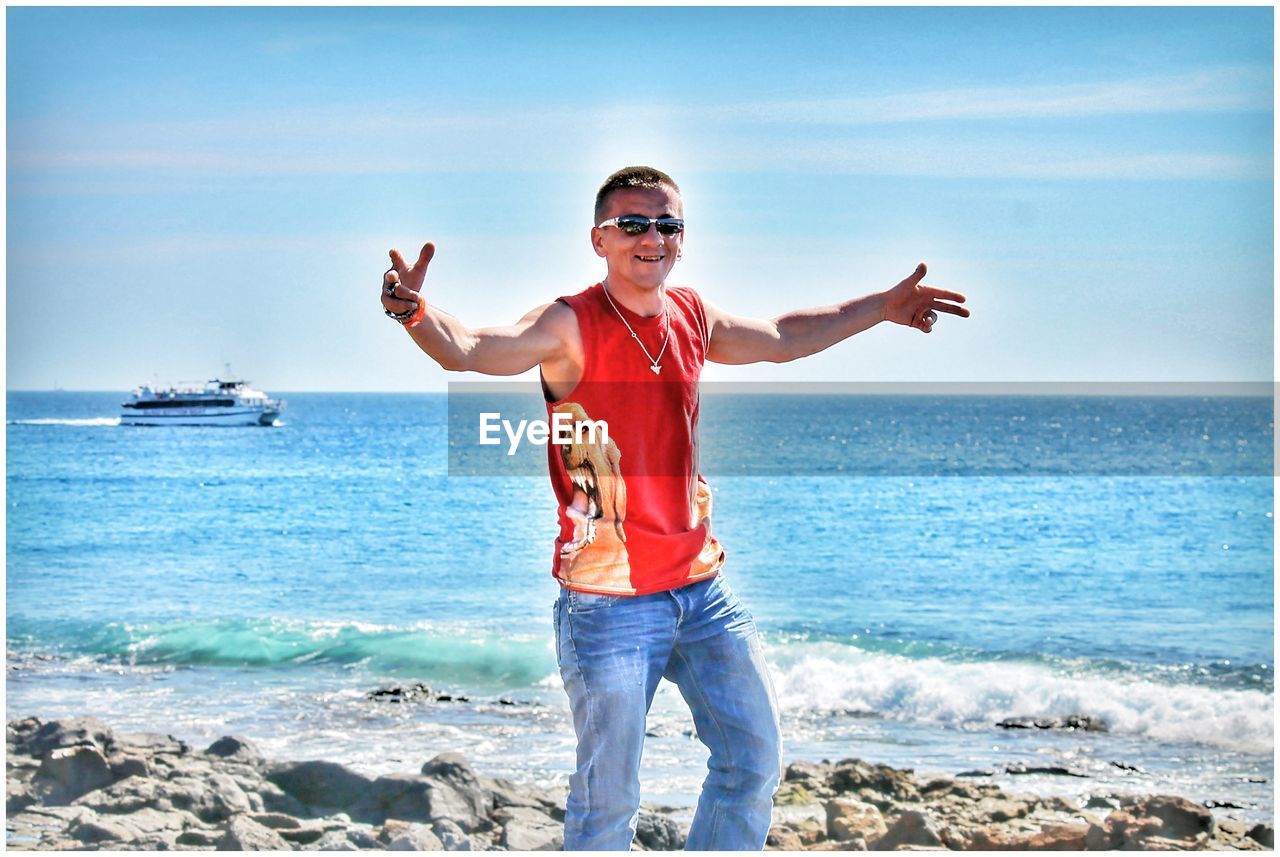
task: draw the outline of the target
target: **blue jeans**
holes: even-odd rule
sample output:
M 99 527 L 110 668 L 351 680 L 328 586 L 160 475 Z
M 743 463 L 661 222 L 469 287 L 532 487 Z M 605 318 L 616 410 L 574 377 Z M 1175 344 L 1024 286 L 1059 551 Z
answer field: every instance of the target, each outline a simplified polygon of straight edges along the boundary
M 686 844 L 688 850 L 762 850 L 771 820 L 772 799 L 781 775 L 781 745 L 776 702 L 753 619 L 719 575 L 675 590 L 640 596 L 595 595 L 562 589 L 554 609 L 557 656 L 577 735 L 577 768 L 570 781 L 564 840 L 565 850 L 628 850 L 634 837 L 640 799 L 639 769 L 646 728 L 646 717 L 661 677 L 676 684 L 691 710 L 699 738 L 710 748 L 709 768 Z

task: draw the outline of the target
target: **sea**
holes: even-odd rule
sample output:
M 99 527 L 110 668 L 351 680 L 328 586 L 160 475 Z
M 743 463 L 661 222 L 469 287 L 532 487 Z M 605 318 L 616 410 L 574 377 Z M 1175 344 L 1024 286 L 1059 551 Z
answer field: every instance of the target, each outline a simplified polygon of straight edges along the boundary
M 1074 797 L 1118 793 L 1181 795 L 1214 807 L 1219 816 L 1271 823 L 1274 812 L 1274 428 L 1271 396 L 809 394 L 801 387 L 784 392 L 703 395 L 703 468 L 715 496 L 714 532 L 727 550 L 726 578 L 757 619 L 780 702 L 786 761 L 860 758 L 935 776 L 967 776 L 1018 792 Z M 288 408 L 273 427 L 121 427 L 117 417 L 126 393 L 8 392 L 6 420 L 6 718 L 94 715 L 118 731 L 166 732 L 202 748 L 224 734 L 246 737 L 271 759 L 328 759 L 372 775 L 414 771 L 439 752 L 461 751 L 479 773 L 547 787 L 564 787 L 574 763 L 574 735 L 552 648 L 554 500 L 545 476 L 467 470 L 452 458 L 448 394 L 280 393 Z M 706 754 L 678 691 L 664 681 L 653 704 L 642 770 L 643 799 L 688 813 L 706 773 Z M 1074 715 L 1093 717 L 1099 731 L 1000 726 Z M 423 683 L 431 699 L 391 703 L 374 692 Z

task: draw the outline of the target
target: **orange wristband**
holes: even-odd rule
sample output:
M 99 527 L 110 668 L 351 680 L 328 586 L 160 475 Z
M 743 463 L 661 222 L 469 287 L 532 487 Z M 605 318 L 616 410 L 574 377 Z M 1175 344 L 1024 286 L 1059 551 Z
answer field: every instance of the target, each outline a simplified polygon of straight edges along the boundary
M 417 297 L 418 305 L 417 309 L 409 319 L 403 323 L 406 329 L 415 327 L 422 321 L 425 316 L 427 308 L 427 302 L 423 296 L 419 295 Z

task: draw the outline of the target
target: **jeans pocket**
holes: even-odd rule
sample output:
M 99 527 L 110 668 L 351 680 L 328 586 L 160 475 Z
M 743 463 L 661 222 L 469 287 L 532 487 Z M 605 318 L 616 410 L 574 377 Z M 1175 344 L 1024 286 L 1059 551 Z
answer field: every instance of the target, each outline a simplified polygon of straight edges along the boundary
M 622 596 L 616 595 L 582 592 L 574 590 L 567 590 L 569 613 L 574 614 L 579 614 L 609 607 L 617 603 Z

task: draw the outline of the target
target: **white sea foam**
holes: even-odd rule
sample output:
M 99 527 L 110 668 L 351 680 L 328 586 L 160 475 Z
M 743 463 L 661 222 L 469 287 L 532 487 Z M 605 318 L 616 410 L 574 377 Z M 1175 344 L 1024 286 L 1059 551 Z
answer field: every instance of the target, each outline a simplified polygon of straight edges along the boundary
M 91 418 L 71 419 L 47 418 L 8 420 L 7 425 L 57 426 L 117 426 L 121 423 L 118 417 Z
M 1079 713 L 1103 718 L 1113 733 L 1139 736 L 1162 742 L 1196 742 L 1244 752 L 1271 753 L 1274 745 L 1274 701 L 1271 694 L 1258 690 L 1232 690 L 1131 678 L 1073 674 L 1042 665 L 999 663 L 956 663 L 865 652 L 835 643 L 788 644 L 769 651 L 780 703 L 784 709 L 855 710 L 874 712 L 884 718 L 964 725 L 990 725 L 1009 717 L 1059 717 Z

